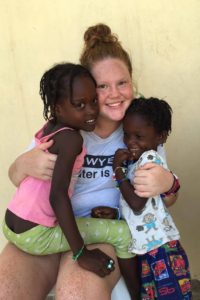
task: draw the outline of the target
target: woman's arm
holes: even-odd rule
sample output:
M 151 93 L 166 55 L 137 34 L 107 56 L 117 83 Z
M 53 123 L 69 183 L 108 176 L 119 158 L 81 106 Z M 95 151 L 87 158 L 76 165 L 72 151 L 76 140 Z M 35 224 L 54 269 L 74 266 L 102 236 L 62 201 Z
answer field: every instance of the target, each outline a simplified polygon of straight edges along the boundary
M 44 151 L 53 145 L 53 140 L 49 140 L 51 141 L 46 142 L 35 148 L 24 153 L 18 157 L 17 158 L 11 165 L 8 172 L 9 177 L 12 182 L 15 186 L 19 186 L 19 185 L 27 176 L 31 176 L 39 179 L 46 180 L 50 179 L 52 176 L 53 170 L 54 168 L 57 155 L 50 153 Z
M 172 173 L 161 166 L 157 164 L 153 163 L 148 163 L 138 169 L 135 173 L 135 178 L 134 176 L 133 182 L 136 194 L 141 197 L 152 197 L 153 195 L 162 194 L 166 192 L 171 189 L 172 186 L 174 181 L 174 177 Z M 177 197 L 177 194 L 173 196 L 171 196 L 171 205 L 174 203 Z

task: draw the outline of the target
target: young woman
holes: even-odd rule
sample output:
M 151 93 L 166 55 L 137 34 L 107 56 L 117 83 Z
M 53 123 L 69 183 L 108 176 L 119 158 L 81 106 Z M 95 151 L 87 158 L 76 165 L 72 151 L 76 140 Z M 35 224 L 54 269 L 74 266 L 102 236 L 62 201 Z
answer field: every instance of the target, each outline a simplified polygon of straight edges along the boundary
M 77 183 L 72 201 L 73 209 L 76 216 L 87 216 L 94 206 L 103 205 L 105 199 L 109 198 L 113 205 L 118 205 L 119 193 L 112 179 L 112 162 L 115 151 L 123 146 L 123 133 L 121 125 L 121 121 L 133 98 L 132 67 L 128 54 L 122 47 L 117 38 L 106 25 L 101 24 L 88 28 L 84 35 L 85 45 L 80 60 L 82 65 L 89 69 L 97 83 L 97 89 L 100 111 L 94 133 L 83 135 L 85 145 L 88 153 L 86 157 L 81 175 Z M 22 253 L 12 245 L 8 244 L 0 257 L 0 270 L 1 293 L 5 299 L 43 299 L 47 293 L 56 282 L 56 299 L 110 299 L 111 292 L 119 277 L 119 270 L 116 263 L 115 271 L 103 279 L 78 267 L 71 259 L 71 254 L 64 254 L 61 260 L 57 254 L 42 258 Z M 56 158 L 54 154 L 44 153 L 44 149 L 50 147 L 51 141 L 18 157 L 11 167 L 9 173 L 11 179 L 16 186 L 28 175 L 43 179 L 51 178 Z M 148 197 L 168 191 L 173 183 L 173 176 L 170 172 L 155 164 L 149 164 L 135 173 L 134 182 L 135 192 L 142 197 Z M 105 246 L 97 246 L 99 247 L 116 261 L 112 248 Z M 162 153 L 162 146 L 157 150 Z

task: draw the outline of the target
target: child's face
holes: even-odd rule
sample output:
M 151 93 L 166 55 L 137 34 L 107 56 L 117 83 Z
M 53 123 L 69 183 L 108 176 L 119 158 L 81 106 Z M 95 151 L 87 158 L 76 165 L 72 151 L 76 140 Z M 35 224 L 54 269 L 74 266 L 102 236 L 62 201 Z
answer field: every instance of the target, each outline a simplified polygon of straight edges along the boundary
M 123 122 L 124 138 L 124 142 L 126 145 L 131 154 L 132 158 L 135 160 L 139 159 L 143 152 L 150 150 L 157 150 L 157 146 L 163 142 L 162 135 L 158 134 L 155 130 L 152 124 L 148 123 L 145 118 L 144 116 L 137 114 L 131 114 L 127 116 L 126 116 Z
M 60 122 L 72 128 L 77 129 L 81 129 L 87 131 L 93 131 L 95 127 L 99 111 L 96 93 L 96 88 L 94 82 L 88 77 L 78 77 L 74 79 L 73 85 L 72 96 L 73 94 L 72 101 L 66 99 L 57 105 L 57 117 Z

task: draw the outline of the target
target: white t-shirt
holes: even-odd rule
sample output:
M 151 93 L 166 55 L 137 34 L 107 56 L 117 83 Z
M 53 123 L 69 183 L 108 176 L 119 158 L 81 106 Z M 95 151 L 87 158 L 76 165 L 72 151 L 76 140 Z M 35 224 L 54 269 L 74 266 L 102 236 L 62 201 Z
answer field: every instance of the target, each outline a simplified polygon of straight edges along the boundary
M 123 133 L 122 126 L 121 126 L 107 138 L 101 138 L 93 132 L 89 132 L 81 131 L 86 149 L 87 153 L 84 160 L 84 164 L 82 168 L 76 184 L 74 192 L 71 198 L 73 208 L 75 216 L 80 216 L 84 217 L 89 216 L 93 207 L 103 205 L 113 207 L 119 207 L 120 191 L 116 188 L 116 184 L 112 177 L 113 172 L 112 168 L 112 164 L 115 152 L 119 148 L 125 148 L 123 141 Z M 161 144 L 158 148 L 158 152 L 163 158 L 165 161 L 165 151 Z M 30 144 L 29 150 L 35 146 L 34 141 Z
M 86 149 L 87 153 L 84 160 L 84 164 L 81 171 L 77 182 L 75 188 L 73 195 L 71 199 L 74 212 L 75 216 L 90 216 L 91 209 L 96 206 L 102 206 L 119 207 L 119 203 L 120 191 L 116 187 L 116 183 L 112 177 L 113 174 L 112 165 L 115 152 L 118 148 L 125 148 L 123 141 L 123 133 L 122 126 L 121 126 L 107 138 L 101 138 L 93 132 L 85 132 L 81 131 Z M 158 146 L 158 151 L 165 160 L 165 152 L 162 146 Z

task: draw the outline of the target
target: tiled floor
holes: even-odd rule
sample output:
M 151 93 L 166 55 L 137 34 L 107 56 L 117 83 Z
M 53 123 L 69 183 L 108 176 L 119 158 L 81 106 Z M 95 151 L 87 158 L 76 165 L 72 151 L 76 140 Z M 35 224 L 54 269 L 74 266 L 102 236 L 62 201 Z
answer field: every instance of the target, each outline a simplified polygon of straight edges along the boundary
M 192 284 L 193 298 L 192 300 L 200 300 L 200 281 L 195 279 L 196 280 L 192 280 Z M 47 300 L 53 300 L 55 299 L 53 295 L 49 295 L 46 299 Z

